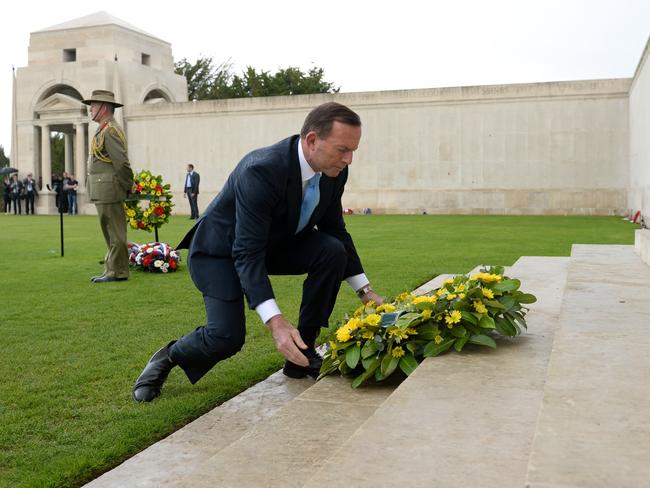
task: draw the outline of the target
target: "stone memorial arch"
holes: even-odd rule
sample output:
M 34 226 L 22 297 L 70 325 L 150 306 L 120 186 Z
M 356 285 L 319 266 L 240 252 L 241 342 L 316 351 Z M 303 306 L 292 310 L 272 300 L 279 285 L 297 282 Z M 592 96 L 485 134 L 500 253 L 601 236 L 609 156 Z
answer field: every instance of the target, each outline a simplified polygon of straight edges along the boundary
M 99 12 L 87 16 L 31 33 L 28 54 L 28 66 L 17 69 L 14 90 L 14 164 L 20 171 L 21 178 L 30 172 L 43 184 L 37 208 L 40 213 L 52 213 L 56 211 L 54 195 L 47 188 L 52 178 L 51 135 L 56 132 L 63 134 L 65 145 L 64 170 L 75 175 L 80 184 L 78 201 L 81 212 L 93 212 L 95 207 L 86 203 L 86 169 L 89 141 L 97 126 L 88 117 L 87 106 L 82 103 L 96 89 L 106 89 L 114 92 L 118 100 L 126 106 L 161 104 L 187 101 L 187 90 L 185 78 L 174 73 L 174 65 L 170 44 L 104 12 Z M 123 125 L 128 135 L 128 125 L 124 124 L 122 109 L 117 109 L 116 119 Z

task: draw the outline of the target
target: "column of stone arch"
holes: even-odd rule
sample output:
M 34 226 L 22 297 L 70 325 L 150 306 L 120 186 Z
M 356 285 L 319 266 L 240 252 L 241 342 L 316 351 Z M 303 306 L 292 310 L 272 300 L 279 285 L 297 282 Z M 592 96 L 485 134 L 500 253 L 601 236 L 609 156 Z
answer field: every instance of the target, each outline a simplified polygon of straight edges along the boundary
M 76 136 L 75 145 L 75 172 L 76 178 L 85 193 L 86 181 L 86 175 L 87 171 L 86 166 L 87 158 L 86 149 L 86 136 L 87 124 L 78 121 L 75 125 Z
M 42 177 L 43 193 L 48 193 L 47 185 L 51 185 L 52 178 L 51 157 L 50 125 L 44 124 L 41 127 L 41 173 Z

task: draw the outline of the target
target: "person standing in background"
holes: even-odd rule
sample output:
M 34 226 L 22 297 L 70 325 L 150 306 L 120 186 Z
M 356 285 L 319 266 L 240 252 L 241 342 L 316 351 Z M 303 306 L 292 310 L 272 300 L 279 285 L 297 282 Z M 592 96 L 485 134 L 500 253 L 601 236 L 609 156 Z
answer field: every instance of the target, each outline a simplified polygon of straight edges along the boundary
M 200 175 L 194 171 L 194 167 L 193 164 L 187 164 L 187 171 L 184 188 L 184 196 L 188 197 L 191 211 L 190 219 L 198 219 L 199 215 L 198 206 L 198 197 L 199 191 Z
M 26 214 L 30 214 L 30 205 L 32 215 L 36 214 L 34 208 L 35 197 L 38 196 L 38 191 L 36 181 L 33 177 L 32 173 L 29 173 L 23 182 L 23 187 L 25 195 Z
M 11 191 L 11 197 L 13 204 L 13 208 L 14 214 L 20 215 L 22 213 L 21 198 L 23 194 L 23 186 L 22 182 L 18 179 L 17 175 L 13 174 L 10 185 Z
M 83 100 L 83 103 L 90 106 L 90 116 L 99 126 L 91 142 L 91 157 L 88 177 L 90 201 L 96 206 L 101 228 L 107 247 L 107 251 L 104 261 L 104 273 L 91 279 L 95 283 L 100 283 L 127 280 L 129 275 L 129 260 L 126 240 L 127 236 L 126 219 L 124 202 L 133 185 L 133 173 L 128 158 L 126 134 L 113 118 L 114 110 L 123 105 L 115 101 L 113 92 L 105 90 L 94 90 L 90 99 Z
M 77 198 L 77 194 L 78 182 L 73 174 L 69 174 L 68 178 L 64 184 L 64 188 L 67 192 L 68 198 L 68 215 L 78 215 Z

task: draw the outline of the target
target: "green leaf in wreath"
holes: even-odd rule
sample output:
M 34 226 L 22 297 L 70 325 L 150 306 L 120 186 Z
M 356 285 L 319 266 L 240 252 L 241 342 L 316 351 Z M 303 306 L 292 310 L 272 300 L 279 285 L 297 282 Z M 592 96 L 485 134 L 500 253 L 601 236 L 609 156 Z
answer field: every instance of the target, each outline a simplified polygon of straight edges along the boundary
M 474 335 L 470 337 L 468 342 L 473 344 L 485 346 L 496 349 L 496 344 L 494 340 L 490 337 L 486 335 Z
M 506 310 L 510 310 L 516 303 L 515 299 L 511 296 L 509 295 L 504 295 L 497 300 L 504 306 Z
M 417 368 L 418 364 L 417 360 L 413 354 L 407 354 L 401 358 L 400 357 L 399 364 L 400 369 L 408 376 Z
M 401 329 L 404 329 L 408 327 L 413 325 L 417 325 L 418 321 L 422 322 L 422 316 L 418 313 L 410 312 L 404 314 L 399 317 L 395 324 L 395 325 Z
M 366 370 L 354 379 L 352 383 L 352 387 L 356 388 L 372 376 L 379 365 L 381 361 L 377 358 L 374 358 L 369 362 L 367 368 L 364 364 Z
M 398 366 L 399 362 L 399 358 L 394 357 L 390 354 L 386 354 L 382 360 L 381 365 L 381 369 L 380 367 L 382 378 L 386 378 L 392 374 Z
M 463 337 L 467 334 L 467 332 L 466 328 L 459 324 L 457 324 L 451 329 L 450 330 L 451 334 L 458 338 Z
M 365 359 L 375 354 L 378 350 L 377 344 L 375 341 L 367 340 L 361 349 L 361 356 L 364 360 Z
M 474 325 L 478 325 L 479 322 L 475 314 L 471 312 L 463 310 L 462 312 L 461 310 L 462 318 L 463 320 L 469 322 L 469 323 Z
M 456 339 L 452 338 L 443 341 L 439 344 L 436 344 L 435 341 L 431 341 L 424 349 L 423 356 L 426 357 L 434 357 L 449 349 L 452 346 Z
M 509 323 L 515 330 L 515 335 L 519 335 L 521 333 L 521 329 L 520 328 L 517 324 L 514 319 L 514 315 L 510 313 L 507 313 L 503 315 L 505 318 Z
M 493 318 L 489 316 L 486 315 L 481 318 L 479 322 L 479 326 L 482 328 L 489 329 L 494 329 L 495 327 L 495 322 Z
M 347 349 L 345 357 L 347 365 L 352 369 L 356 368 L 360 358 L 360 351 L 361 349 L 359 345 L 355 345 L 354 347 Z
M 417 338 L 425 340 L 432 340 L 438 335 L 440 331 L 438 326 L 430 322 L 417 326 Z
M 493 290 L 505 292 L 506 291 L 513 291 L 519 288 L 521 284 L 520 280 L 516 279 L 507 279 L 495 284 L 492 288 Z
M 461 352 L 463 348 L 471 336 L 468 334 L 458 339 L 454 342 L 454 347 L 457 352 Z
M 535 295 L 526 293 L 522 293 L 518 298 L 518 302 L 525 304 L 536 303 L 537 299 Z
M 418 342 L 414 341 L 409 341 L 411 342 L 407 342 L 406 345 L 407 349 L 414 355 L 415 355 L 418 348 Z
M 486 306 L 494 308 L 500 310 L 505 310 L 505 308 L 503 304 L 496 300 L 485 300 L 484 303 Z
M 495 325 L 497 331 L 501 334 L 505 336 L 513 337 L 517 335 L 516 329 L 503 317 L 497 317 Z

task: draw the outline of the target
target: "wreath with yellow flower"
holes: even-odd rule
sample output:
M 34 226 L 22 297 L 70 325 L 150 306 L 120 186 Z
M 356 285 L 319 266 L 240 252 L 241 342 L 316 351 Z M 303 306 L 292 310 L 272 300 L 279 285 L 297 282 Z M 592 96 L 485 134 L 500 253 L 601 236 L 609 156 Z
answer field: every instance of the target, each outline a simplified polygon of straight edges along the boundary
M 168 222 L 173 204 L 171 201 L 172 197 L 169 184 L 164 184 L 161 175 L 154 175 L 148 170 L 143 170 L 134 176 L 134 183 L 131 197 L 125 201 L 125 211 L 127 220 L 132 228 L 144 230 L 150 232 Z
M 409 293 L 402 293 L 391 303 L 377 304 L 371 301 L 357 309 L 336 332 L 329 344 L 321 369 L 321 376 L 336 372 L 353 376 L 352 387 L 356 388 L 367 381 L 383 381 L 397 371 L 401 371 L 406 375 L 410 375 L 425 357 L 435 357 L 452 348 L 460 353 L 467 344 L 496 348 L 495 337 L 516 337 L 527 327 L 525 316 L 528 310 L 525 305 L 537 301 L 534 295 L 520 291 L 520 280 L 505 277 L 503 267 L 488 267 L 473 276 L 459 275 L 443 282 L 442 286 L 426 295 L 416 296 Z

